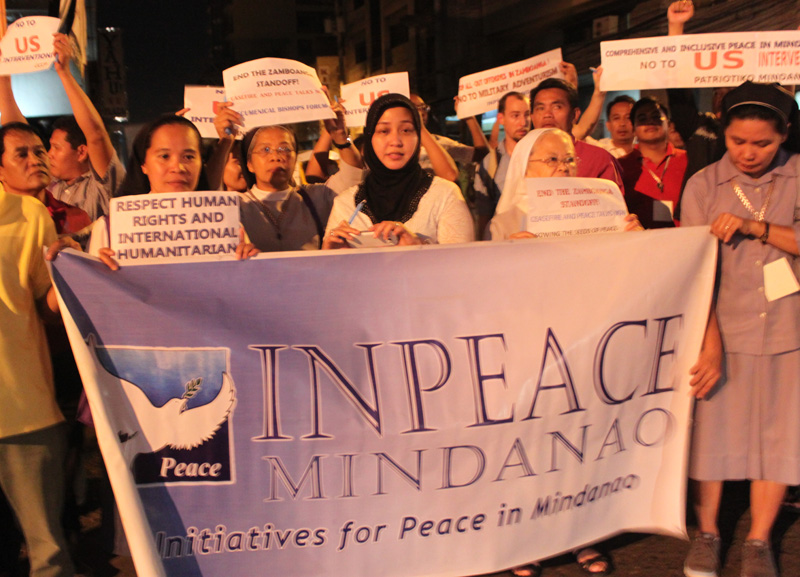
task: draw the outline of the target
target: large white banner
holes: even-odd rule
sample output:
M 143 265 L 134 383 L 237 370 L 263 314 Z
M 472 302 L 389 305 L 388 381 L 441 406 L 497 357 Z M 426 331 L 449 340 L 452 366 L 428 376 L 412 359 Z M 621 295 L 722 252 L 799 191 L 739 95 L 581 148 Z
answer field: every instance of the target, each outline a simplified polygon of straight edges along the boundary
M 716 244 L 707 227 L 575 238 L 262 256 L 248 261 L 126 267 L 114 272 L 90 258 L 63 252 L 53 265 L 53 275 L 138 573 L 149 576 L 461 576 L 488 573 L 563 552 L 623 531 L 651 531 L 684 536 L 686 457 L 691 407 L 687 381 L 701 344 L 713 286 Z
M 513 91 L 525 94 L 548 77 L 563 78 L 559 65 L 563 59 L 561 49 L 558 48 L 522 61 L 471 74 L 463 77 L 459 81 L 457 116 L 462 119 L 474 116 L 497 109 L 498 103 L 504 94 Z
M 601 42 L 601 57 L 603 69 L 600 88 L 604 91 L 646 89 L 736 86 L 748 80 L 756 82 L 778 82 L 784 84 L 800 84 L 800 31 L 771 31 L 765 32 L 719 33 L 646 38 Z
M 263 58 L 236 65 L 223 71 L 224 88 L 229 101 L 234 101 L 236 111 L 243 116 L 246 130 L 260 126 L 309 121 L 336 117 L 314 69 L 298 61 L 278 58 Z

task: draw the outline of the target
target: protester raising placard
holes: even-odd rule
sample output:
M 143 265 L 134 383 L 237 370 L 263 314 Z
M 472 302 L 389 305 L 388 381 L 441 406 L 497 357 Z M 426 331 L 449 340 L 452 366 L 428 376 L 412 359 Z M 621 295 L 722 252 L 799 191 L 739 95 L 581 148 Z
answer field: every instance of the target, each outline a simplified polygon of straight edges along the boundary
M 226 101 L 225 91 L 223 87 L 211 86 L 198 86 L 186 85 L 184 91 L 184 107 L 188 111 L 183 115 L 195 124 L 203 138 L 219 138 L 214 125 L 214 118 L 218 111 L 218 104 Z

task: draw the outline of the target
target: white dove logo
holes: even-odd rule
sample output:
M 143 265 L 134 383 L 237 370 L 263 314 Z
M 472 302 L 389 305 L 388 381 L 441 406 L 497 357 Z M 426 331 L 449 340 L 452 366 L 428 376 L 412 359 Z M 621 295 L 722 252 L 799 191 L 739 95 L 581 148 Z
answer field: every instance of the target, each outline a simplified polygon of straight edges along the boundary
M 115 397 L 120 384 L 126 400 L 108 399 L 106 405 L 112 413 L 123 451 L 130 465 L 137 454 L 158 451 L 166 447 L 174 449 L 192 449 L 212 438 L 229 416 L 235 404 L 235 391 L 232 380 L 227 373 L 222 372 L 222 386 L 216 397 L 205 405 L 188 409 L 187 403 L 201 388 L 202 378 L 191 379 L 184 386 L 186 390 L 180 398 L 173 398 L 160 407 L 154 406 L 141 388 L 130 382 L 107 372 L 97 358 L 94 335 L 90 335 L 87 343 L 98 371 L 98 385 L 101 391 Z M 132 410 L 133 415 L 124 409 L 125 404 Z

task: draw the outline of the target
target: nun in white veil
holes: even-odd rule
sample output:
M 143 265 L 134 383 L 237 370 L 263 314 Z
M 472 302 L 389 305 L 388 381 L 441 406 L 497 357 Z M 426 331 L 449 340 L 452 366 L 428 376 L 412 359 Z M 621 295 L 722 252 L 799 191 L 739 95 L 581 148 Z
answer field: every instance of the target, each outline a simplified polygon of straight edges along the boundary
M 526 238 L 534 238 L 533 234 L 525 230 L 525 221 L 528 214 L 528 199 L 525 181 L 529 178 L 548 177 L 576 177 L 579 160 L 576 156 L 574 144 L 571 137 L 567 133 L 556 128 L 534 129 L 516 144 L 510 160 L 502 193 L 493 217 L 486 232 L 485 240 L 496 240 Z M 635 215 L 626 215 L 625 231 L 642 229 Z

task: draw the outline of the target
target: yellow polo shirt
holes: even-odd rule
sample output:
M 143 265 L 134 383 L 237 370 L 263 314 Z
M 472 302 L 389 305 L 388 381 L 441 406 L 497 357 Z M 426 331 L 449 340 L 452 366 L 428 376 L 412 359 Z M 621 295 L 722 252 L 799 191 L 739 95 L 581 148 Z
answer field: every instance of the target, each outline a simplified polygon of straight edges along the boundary
M 56 240 L 55 228 L 47 209 L 35 198 L 9 194 L 0 189 L 0 408 L 0 438 L 31 432 L 53 425 L 64 420 L 55 400 L 51 365 L 43 326 L 36 307 L 36 301 L 46 295 L 51 284 L 41 249 Z

